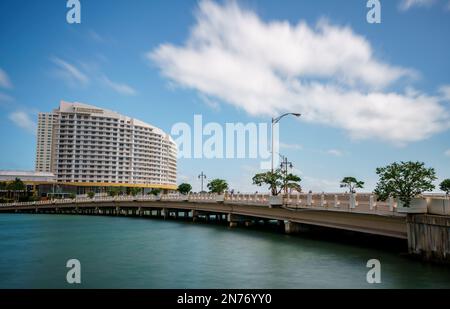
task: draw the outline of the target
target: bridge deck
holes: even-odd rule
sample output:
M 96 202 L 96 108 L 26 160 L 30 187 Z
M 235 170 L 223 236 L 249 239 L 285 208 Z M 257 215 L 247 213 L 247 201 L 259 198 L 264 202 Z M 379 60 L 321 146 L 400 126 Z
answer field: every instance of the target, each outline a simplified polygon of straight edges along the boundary
M 341 204 L 336 207 L 330 207 L 321 200 L 320 205 L 312 203 L 308 206 L 304 203 L 290 201 L 288 197 L 284 207 L 270 208 L 264 196 L 249 198 L 244 200 L 230 199 L 218 204 L 212 197 L 205 197 L 196 199 L 179 196 L 171 196 L 161 199 L 153 197 L 137 198 L 110 198 L 63 200 L 59 201 L 12 204 L 0 206 L 0 212 L 35 212 L 43 211 L 82 212 L 87 209 L 116 211 L 122 209 L 139 211 L 167 209 L 173 211 L 194 211 L 211 214 L 224 214 L 238 216 L 251 219 L 260 219 L 279 220 L 311 225 L 334 228 L 405 239 L 407 238 L 406 216 L 393 211 L 378 211 L 369 205 L 363 208 L 362 202 L 354 208 Z M 336 202 L 334 196 L 332 202 Z

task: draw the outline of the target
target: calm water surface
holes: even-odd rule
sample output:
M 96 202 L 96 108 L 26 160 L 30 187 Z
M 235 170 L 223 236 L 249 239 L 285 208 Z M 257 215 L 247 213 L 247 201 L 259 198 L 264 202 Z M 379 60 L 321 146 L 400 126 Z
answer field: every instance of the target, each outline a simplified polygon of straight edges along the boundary
M 0 288 L 74 288 L 66 283 L 66 261 L 75 258 L 81 261 L 82 273 L 82 288 L 374 288 L 366 282 L 367 260 L 375 258 L 382 262 L 382 283 L 377 288 L 450 288 L 450 268 L 423 264 L 404 257 L 397 253 L 352 245 L 285 235 L 267 231 L 232 229 L 222 226 L 131 218 L 42 215 L 18 215 L 0 214 Z

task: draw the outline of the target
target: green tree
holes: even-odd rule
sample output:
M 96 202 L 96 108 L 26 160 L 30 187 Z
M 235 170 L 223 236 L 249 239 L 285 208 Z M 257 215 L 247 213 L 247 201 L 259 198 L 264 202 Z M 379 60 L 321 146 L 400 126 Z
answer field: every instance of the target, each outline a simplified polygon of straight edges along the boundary
M 192 190 L 192 186 L 190 184 L 186 183 L 183 183 L 178 186 L 178 192 L 184 195 L 189 194 Z
M 26 189 L 26 187 L 24 183 L 18 178 L 15 179 L 15 180 L 7 185 L 7 190 L 12 191 L 25 191 Z
M 394 163 L 385 167 L 377 168 L 376 172 L 379 176 L 379 181 L 374 192 L 378 196 L 378 200 L 385 201 L 391 196 L 398 199 L 403 203 L 404 207 L 410 207 L 411 200 L 424 192 L 433 190 L 435 187 L 432 182 L 436 180 L 436 174 L 434 168 L 426 168 L 424 163 L 420 162 L 409 162 Z
M 137 196 L 142 190 L 143 189 L 136 187 L 134 187 L 130 189 L 130 194 L 133 196 Z
M 7 182 L 0 182 L 0 190 L 7 190 Z
M 76 198 L 76 194 L 74 193 L 70 193 L 68 196 L 69 199 L 75 199 Z
M 95 197 L 95 193 L 93 191 L 89 191 L 87 194 L 87 196 L 91 199 L 93 199 Z
M 8 191 L 8 195 L 11 197 L 12 195 L 14 199 L 17 200 L 17 193 L 21 191 L 26 191 L 26 186 L 22 181 L 21 179 L 17 178 L 15 180 L 7 184 L 6 189 Z
M 281 171 L 282 170 L 275 170 L 274 172 L 268 171 L 270 172 L 256 174 L 253 178 L 252 180 L 254 185 L 260 186 L 265 185 L 263 184 L 269 185 L 269 189 L 274 196 L 278 195 L 281 192 L 283 184 L 283 175 Z
M 282 169 L 278 169 L 273 172 L 269 171 L 270 172 L 256 174 L 253 178 L 253 184 L 259 186 L 268 185 L 272 195 L 276 196 L 280 194 L 283 188 L 292 189 L 301 192 L 301 185 L 300 187 L 301 178 L 298 176 L 290 173 L 286 175 L 280 170 Z
M 207 186 L 211 193 L 223 194 L 228 188 L 228 185 L 226 181 L 222 179 L 215 179 L 210 182 L 209 182 Z
M 300 186 L 301 179 L 300 177 L 291 173 L 290 173 L 284 177 L 283 178 L 283 188 L 291 189 L 296 191 L 301 192 L 301 184 Z
M 152 195 L 157 196 L 161 193 L 161 189 L 153 188 L 149 193 L 148 191 L 148 195 Z
M 359 181 L 354 177 L 345 177 L 341 182 L 340 187 L 343 188 L 348 188 L 350 193 L 356 193 L 356 189 L 358 188 L 361 189 L 363 188 L 365 183 L 363 181 Z
M 110 187 L 108 190 L 108 195 L 112 197 L 118 196 L 121 191 L 121 188 L 117 187 Z
M 450 179 L 445 179 L 440 185 L 440 190 L 441 190 L 446 193 L 447 196 L 450 195 Z

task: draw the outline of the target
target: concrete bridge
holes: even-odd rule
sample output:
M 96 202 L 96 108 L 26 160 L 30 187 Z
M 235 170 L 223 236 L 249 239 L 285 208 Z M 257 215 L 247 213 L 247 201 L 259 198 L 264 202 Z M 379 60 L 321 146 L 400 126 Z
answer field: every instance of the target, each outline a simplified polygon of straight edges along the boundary
M 359 232 L 408 240 L 410 252 L 425 256 L 429 259 L 450 260 L 450 216 L 410 215 L 398 212 L 396 203 L 393 198 L 385 202 L 377 202 L 376 197 L 370 194 L 299 194 L 283 196 L 283 205 L 279 207 L 270 207 L 270 195 L 260 194 L 239 194 L 219 196 L 212 194 L 191 194 L 187 196 L 175 194 L 158 196 L 141 196 L 97 197 L 93 198 L 81 197 L 74 199 L 6 204 L 0 205 L 0 212 L 15 213 L 42 213 L 65 214 L 160 217 L 165 219 L 182 217 L 194 221 L 200 219 L 226 222 L 232 227 L 241 224 L 249 225 L 260 220 L 275 220 L 284 225 L 285 233 L 296 233 L 301 231 L 304 226 L 317 226 Z

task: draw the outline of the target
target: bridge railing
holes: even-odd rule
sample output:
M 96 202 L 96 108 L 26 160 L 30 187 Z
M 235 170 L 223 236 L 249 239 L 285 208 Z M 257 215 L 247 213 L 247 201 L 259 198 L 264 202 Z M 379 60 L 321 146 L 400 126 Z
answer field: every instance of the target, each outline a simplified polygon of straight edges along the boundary
M 368 194 L 354 194 L 332 193 L 315 194 L 309 193 L 307 194 L 289 194 L 284 197 L 284 201 L 288 208 L 299 209 L 311 209 L 335 211 L 353 212 L 386 215 L 396 214 L 397 205 L 396 201 L 391 198 L 385 202 L 377 201 L 376 195 Z
M 239 193 L 237 194 L 232 194 L 226 195 L 225 200 L 225 202 L 232 204 L 257 205 L 258 206 L 269 206 L 269 201 L 270 195 L 268 194 L 243 194 Z
M 314 193 L 282 194 L 283 202 L 283 207 L 294 210 L 308 209 L 333 211 L 362 213 L 384 215 L 397 215 L 397 203 L 392 197 L 385 202 L 377 201 L 376 195 L 370 194 L 364 194 L 324 193 L 318 194 Z M 0 204 L 0 207 L 37 206 L 36 207 L 55 204 L 60 205 L 87 203 L 118 202 L 125 201 L 146 201 L 150 202 L 154 201 L 208 203 L 210 204 L 219 203 L 267 207 L 270 207 L 270 195 L 266 194 L 228 194 L 220 195 L 208 193 L 192 193 L 187 195 L 178 194 L 152 195 L 122 196 L 111 197 L 102 195 L 91 198 L 84 196 L 79 196 L 74 199 L 64 199 L 43 201 Z

